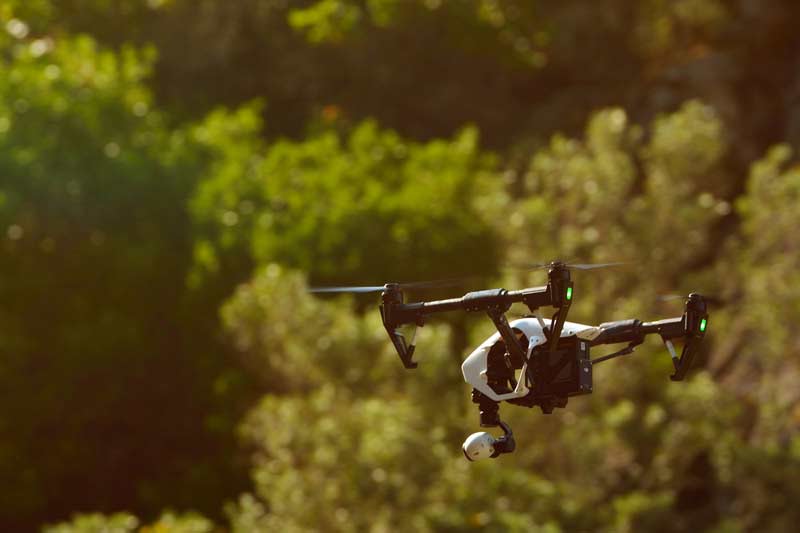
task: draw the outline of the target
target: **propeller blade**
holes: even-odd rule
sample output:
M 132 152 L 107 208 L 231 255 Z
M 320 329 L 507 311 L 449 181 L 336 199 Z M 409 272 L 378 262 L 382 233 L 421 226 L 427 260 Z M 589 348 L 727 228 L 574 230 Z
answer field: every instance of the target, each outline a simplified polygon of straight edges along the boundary
M 309 292 L 314 293 L 360 293 L 381 292 L 386 288 L 383 286 L 340 286 L 338 287 L 315 287 L 309 288 Z
M 468 278 L 455 278 L 427 281 L 400 283 L 396 285 L 402 290 L 407 289 L 413 290 L 416 289 L 430 289 L 451 287 L 460 285 L 467 281 L 472 280 L 477 278 Z M 313 287 L 308 290 L 312 293 L 360 293 L 383 292 L 386 286 L 334 286 L 332 287 Z
M 544 263 L 538 263 L 523 265 L 516 267 L 511 267 L 515 270 L 526 271 L 531 271 L 539 269 L 547 269 L 551 268 L 556 265 L 566 265 L 563 261 L 559 260 L 555 260 L 550 262 Z
M 524 266 L 522 270 L 530 271 L 540 269 L 549 269 L 555 266 L 562 266 L 566 268 L 578 270 L 591 270 L 623 265 L 628 264 L 623 262 L 601 263 L 596 264 L 588 263 L 566 263 L 559 261 L 553 261 L 549 263 L 541 263 Z
M 524 267 L 523 268 L 523 269 L 528 270 L 534 270 L 539 269 L 548 268 L 552 265 L 549 263 L 538 263 L 536 264 L 528 265 Z
M 614 263 L 592 264 L 571 264 L 565 265 L 569 268 L 580 270 L 591 270 L 611 267 L 616 266 L 624 265 L 627 263 L 621 262 L 612 262 Z
M 464 282 L 476 279 L 476 278 L 465 277 L 461 278 L 450 278 L 438 280 L 416 282 L 400 283 L 399 285 L 401 289 L 424 289 L 443 288 L 457 286 L 463 284 Z
M 687 300 L 689 295 L 673 294 L 663 295 L 657 297 L 658 301 L 663 302 L 667 302 L 679 300 Z M 722 298 L 715 296 L 702 295 L 702 297 L 708 304 L 717 305 L 722 305 L 726 302 Z

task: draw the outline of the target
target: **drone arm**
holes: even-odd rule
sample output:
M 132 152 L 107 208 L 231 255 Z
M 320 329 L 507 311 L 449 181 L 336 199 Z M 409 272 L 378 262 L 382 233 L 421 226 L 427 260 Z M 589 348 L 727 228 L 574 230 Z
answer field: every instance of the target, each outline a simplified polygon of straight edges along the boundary
M 666 340 L 683 337 L 686 335 L 686 330 L 684 324 L 684 316 L 650 322 L 642 323 L 641 327 L 643 334 L 651 334 L 656 333 Z
M 414 306 L 414 312 L 425 315 L 458 310 L 464 310 L 470 312 L 487 311 L 494 308 L 506 310 L 514 303 L 521 302 L 533 308 L 552 305 L 554 304 L 551 287 L 551 285 L 514 291 L 508 291 L 504 289 L 493 289 L 471 292 L 459 298 L 403 305 L 410 310 Z
M 671 318 L 652 322 L 642 322 L 636 319 L 626 320 L 602 324 L 587 334 L 592 345 L 609 344 L 629 342 L 628 347 L 613 354 L 592 360 L 598 362 L 629 353 L 633 352 L 633 347 L 643 342 L 645 336 L 649 334 L 658 334 L 662 339 L 670 352 L 675 368 L 675 373 L 669 378 L 674 381 L 683 380 L 696 354 L 699 344 L 705 333 L 708 317 L 705 301 L 701 295 L 693 294 L 686 301 L 684 314 L 680 317 Z M 684 342 L 680 357 L 675 351 L 672 340 L 682 338 Z
M 614 344 L 624 342 L 642 342 L 644 335 L 642 331 L 642 321 L 635 319 L 611 322 L 600 324 L 597 328 L 597 334 L 591 341 L 591 345 Z
M 547 334 L 549 339 L 554 339 L 551 350 L 555 350 L 573 294 L 573 286 L 567 269 L 552 269 L 549 273 L 549 281 L 546 286 L 530 288 L 516 291 L 508 291 L 504 289 L 492 289 L 467 293 L 459 298 L 425 302 L 404 303 L 401 291 L 388 285 L 382 296 L 381 313 L 385 328 L 403 363 L 406 368 L 414 368 L 418 365 L 412 361 L 415 345 L 407 345 L 398 327 L 408 324 L 423 325 L 426 317 L 432 314 L 461 310 L 469 312 L 484 312 L 488 313 L 512 351 L 523 351 L 512 340 L 512 336 L 503 315 L 513 303 L 522 302 L 532 310 L 545 306 L 552 306 L 558 309 L 556 319 L 551 322 L 551 330 Z
M 525 289 L 516 291 L 507 291 L 503 289 L 492 289 L 468 293 L 461 297 L 443 300 L 425 302 L 405 303 L 400 300 L 392 301 L 389 319 L 395 326 L 418 323 L 429 315 L 460 310 L 471 312 L 486 311 L 497 308 L 506 310 L 514 303 L 523 303 L 532 309 L 546 306 L 563 307 L 569 305 L 572 295 L 572 286 L 570 282 L 563 290 L 553 289 L 552 285 Z

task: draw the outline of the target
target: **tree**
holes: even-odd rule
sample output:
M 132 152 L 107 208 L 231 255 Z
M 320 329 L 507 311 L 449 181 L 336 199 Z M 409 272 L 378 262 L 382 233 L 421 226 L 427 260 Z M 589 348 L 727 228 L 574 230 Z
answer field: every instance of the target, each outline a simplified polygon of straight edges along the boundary
M 779 376 L 794 375 L 796 364 L 781 357 L 779 366 L 762 365 L 757 408 L 752 407 L 752 374 L 727 384 L 715 381 L 719 356 L 739 309 L 714 310 L 706 354 L 687 383 L 669 383 L 670 361 L 662 346 L 643 345 L 632 358 L 597 367 L 594 396 L 573 399 L 567 409 L 551 417 L 504 407 L 504 416 L 516 429 L 519 450 L 490 465 L 465 463 L 456 450 L 476 415 L 451 361 L 439 332 L 418 348 L 420 367 L 413 375 L 402 370 L 387 341 L 363 336 L 383 331 L 376 317 L 348 317 L 345 303 L 314 302 L 305 292 L 301 280 L 273 266 L 244 286 L 224 308 L 225 322 L 241 354 L 278 385 L 246 418 L 241 431 L 253 450 L 255 490 L 229 510 L 235 530 L 269 531 L 278 524 L 303 532 L 324 523 L 332 530 L 602 530 L 614 531 L 781 530 L 797 519 L 790 503 L 796 496 L 786 473 L 800 469 L 791 414 L 798 402 Z M 550 148 L 536 154 L 526 177 L 530 196 L 510 200 L 505 209 L 512 222 L 512 251 L 530 235 L 556 234 L 563 238 L 544 252 L 600 260 L 643 258 L 643 264 L 609 276 L 580 280 L 574 319 L 591 323 L 634 316 L 647 319 L 680 311 L 656 305 L 657 281 L 691 277 L 684 282 L 727 293 L 730 283 L 745 291 L 755 310 L 768 303 L 769 284 L 755 276 L 750 286 L 729 267 L 737 261 L 747 273 L 753 268 L 737 255 L 785 246 L 785 224 L 794 224 L 782 202 L 794 202 L 794 171 L 782 169 L 789 154 L 780 148 L 755 167 L 747 200 L 741 201 L 745 239 L 754 238 L 767 213 L 784 213 L 768 239 L 736 246 L 734 240 L 706 255 L 719 221 L 729 214 L 724 161 L 726 147 L 719 121 L 709 107 L 691 101 L 676 113 L 660 117 L 644 130 L 630 124 L 619 108 L 598 113 L 589 124 L 585 139 L 554 138 Z M 756 352 L 763 340 L 786 349 L 783 318 L 773 317 L 770 338 L 742 340 Z M 289 320 L 281 312 L 291 302 L 299 312 Z M 326 334 L 322 337 L 307 334 L 310 323 Z M 713 282 L 717 269 L 725 269 L 729 277 Z M 770 496 L 770 486 L 780 487 L 780 496 Z M 664 260 L 652 251 L 663 246 Z
M 170 512 L 164 512 L 156 521 L 149 525 L 140 526 L 140 521 L 133 515 L 126 513 L 118 513 L 108 516 L 97 514 L 76 515 L 71 521 L 43 527 L 43 532 L 48 533 L 133 533 L 137 531 L 141 533 L 210 533 L 214 531 L 212 523 L 199 515 L 191 514 L 177 515 Z
M 218 170 L 210 179 L 203 181 L 191 203 L 203 238 L 198 244 L 199 265 L 212 272 L 224 258 L 249 253 L 258 264 L 276 261 L 306 271 L 315 284 L 382 283 L 389 280 L 406 281 L 463 275 L 490 275 L 497 267 L 498 253 L 496 238 L 480 208 L 483 195 L 490 195 L 492 160 L 478 150 L 476 132 L 469 128 L 450 141 L 440 140 L 422 144 L 403 139 L 394 132 L 381 130 L 371 121 L 356 127 L 346 138 L 328 127 L 304 142 L 280 141 L 271 146 L 263 156 L 241 153 L 240 166 Z
M 78 515 L 52 530 L 136 529 L 208 531 L 212 522 L 194 515 L 158 514 L 163 507 L 196 508 L 217 520 L 225 499 L 246 491 L 226 512 L 238 531 L 332 529 L 542 531 L 785 531 L 798 522 L 800 454 L 796 356 L 798 172 L 791 147 L 798 139 L 796 45 L 798 2 L 774 1 L 767 10 L 748 0 L 522 2 L 518 0 L 427 0 L 187 1 L 13 0 L 0 4 L 0 254 L 0 409 L 0 472 L 5 479 L 0 526 L 13 531 L 87 511 L 136 513 Z M 455 364 L 466 345 L 493 331 L 488 323 L 436 322 L 421 330 L 418 371 L 402 370 L 369 299 L 312 299 L 307 285 L 377 283 L 477 273 L 480 288 L 503 261 L 521 264 L 558 258 L 632 263 L 612 273 L 577 274 L 572 319 L 582 321 L 678 315 L 680 306 L 657 301 L 657 294 L 695 290 L 721 297 L 690 382 L 669 384 L 670 360 L 655 343 L 642 346 L 633 357 L 596 368 L 596 392 L 551 417 L 503 408 L 521 444 L 516 454 L 486 465 L 464 463 L 457 449 L 476 416 Z M 234 425 L 256 392 L 265 396 L 243 419 L 239 434 L 252 458 L 252 488 L 246 489 L 236 454 Z M 539 284 L 538 274 L 516 272 L 497 283 L 510 287 Z
M 186 281 L 192 262 L 193 245 L 186 201 L 204 167 L 205 150 L 185 129 L 170 129 L 143 82 L 150 72 L 153 52 L 126 47 L 118 53 L 101 49 L 89 37 L 57 38 L 33 36 L 19 30 L 4 47 L 0 102 L 0 225 L 3 229 L 0 293 L 2 297 L 0 387 L 2 391 L 0 470 L 13 490 L 4 494 L 0 517 L 5 528 L 19 530 L 43 518 L 56 519 L 78 510 L 113 510 L 129 506 L 146 514 L 158 511 L 166 497 L 179 507 L 206 507 L 242 485 L 240 475 L 227 459 L 235 453 L 229 428 L 236 418 L 236 387 L 229 387 L 225 403 L 220 403 L 221 375 L 226 371 L 225 348 L 216 340 L 214 327 L 199 327 L 216 321 L 216 305 L 196 308 Z

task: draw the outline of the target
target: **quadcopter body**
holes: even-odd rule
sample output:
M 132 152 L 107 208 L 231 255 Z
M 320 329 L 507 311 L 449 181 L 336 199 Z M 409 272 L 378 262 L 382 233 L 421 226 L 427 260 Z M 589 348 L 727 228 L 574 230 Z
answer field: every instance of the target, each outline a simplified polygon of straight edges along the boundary
M 525 354 L 526 358 L 514 360 L 507 350 L 501 334 L 497 332 L 488 338 L 465 359 L 461 367 L 464 379 L 478 392 L 495 402 L 518 400 L 544 391 L 541 387 L 535 391 L 536 384 L 544 382 L 542 371 L 545 366 L 552 367 L 558 375 L 553 377 L 562 382 L 569 376 L 578 384 L 577 390 L 583 393 L 591 392 L 591 366 L 589 358 L 589 342 L 584 338 L 595 334 L 597 328 L 591 326 L 565 321 L 559 339 L 559 348 L 552 358 L 546 347 L 548 341 L 547 332 L 552 326 L 552 320 L 535 317 L 526 317 L 514 321 L 509 324 Z M 573 395 L 579 393 L 566 388 L 562 393 Z M 542 377 L 537 380 L 529 379 L 537 374 Z M 566 357 L 570 360 L 562 362 Z M 578 375 L 573 375 L 577 369 Z
M 498 330 L 473 351 L 462 363 L 462 376 L 472 388 L 472 401 L 479 406 L 481 427 L 501 427 L 505 434 L 497 439 L 485 431 L 469 435 L 461 449 L 469 460 L 498 456 L 515 450 L 515 442 L 510 427 L 499 419 L 499 406 L 501 402 L 530 407 L 538 406 L 547 415 L 558 407 L 565 407 L 569 397 L 593 392 L 592 369 L 595 364 L 631 353 L 649 335 L 659 335 L 670 353 L 675 369 L 670 379 L 677 382 L 684 379 L 707 328 L 708 318 L 706 299 L 695 292 L 687 296 L 682 316 L 649 322 L 633 319 L 602 323 L 596 326 L 565 321 L 573 299 L 574 289 L 569 268 L 586 270 L 609 265 L 570 265 L 555 261 L 545 266 L 548 271 L 548 285 L 512 291 L 500 288 L 471 292 L 453 299 L 405 303 L 403 289 L 427 287 L 430 283 L 404 284 L 392 283 L 376 287 L 343 287 L 312 289 L 313 292 L 381 292 L 380 310 L 384 326 L 404 366 L 408 369 L 414 369 L 415 334 L 408 342 L 399 329 L 404 325 L 421 327 L 430 315 L 446 312 L 486 313 Z M 529 307 L 531 315 L 508 323 L 505 314 L 515 302 Z M 590 355 L 592 346 L 626 344 L 617 351 L 594 359 Z M 547 307 L 556 309 L 551 318 L 544 318 L 541 309 Z M 673 341 L 682 342 L 683 346 L 679 355 Z

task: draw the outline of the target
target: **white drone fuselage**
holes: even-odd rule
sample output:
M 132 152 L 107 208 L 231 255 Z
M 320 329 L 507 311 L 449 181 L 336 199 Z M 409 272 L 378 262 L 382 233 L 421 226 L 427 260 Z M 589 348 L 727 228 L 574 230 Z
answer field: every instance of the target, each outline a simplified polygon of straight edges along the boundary
M 489 386 L 486 373 L 488 364 L 488 356 L 491 349 L 501 338 L 500 333 L 496 332 L 485 341 L 468 356 L 462 364 L 462 372 L 466 382 L 486 396 L 495 401 L 503 401 L 524 396 L 529 392 L 524 379 L 519 379 L 515 390 L 504 394 L 498 394 Z M 550 326 L 550 320 L 537 317 L 528 317 L 512 321 L 510 325 L 512 329 L 521 331 L 528 340 L 528 344 L 526 356 L 529 360 L 534 348 L 548 342 L 542 328 Z M 561 334 L 561 338 L 576 335 L 580 338 L 589 341 L 599 333 L 597 327 L 571 322 L 565 322 Z M 527 368 L 527 361 L 520 372 L 523 377 Z

